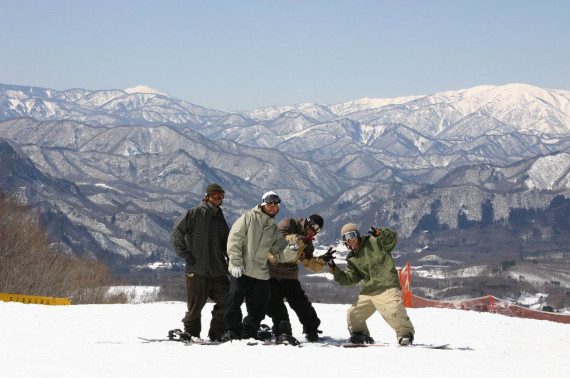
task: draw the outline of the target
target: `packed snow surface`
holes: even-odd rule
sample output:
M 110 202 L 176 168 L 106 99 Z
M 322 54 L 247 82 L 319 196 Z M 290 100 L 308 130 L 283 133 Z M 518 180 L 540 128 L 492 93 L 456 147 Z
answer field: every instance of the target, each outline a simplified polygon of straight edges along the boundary
M 446 309 L 407 309 L 416 329 L 416 343 L 450 344 L 453 350 L 436 350 L 395 347 L 350 349 L 309 344 L 301 348 L 289 346 L 248 346 L 242 341 L 213 346 L 187 345 L 174 342 L 144 343 L 137 337 L 164 338 L 170 328 L 180 328 L 186 305 L 182 302 L 164 302 L 140 304 L 49 306 L 0 302 L 0 353 L 2 364 L 2 377 L 235 377 L 347 377 L 381 377 L 416 376 L 424 378 L 435 377 L 570 377 L 569 351 L 570 347 L 570 325 L 538 320 L 505 317 L 501 315 Z M 349 305 L 315 304 L 323 334 L 341 340 L 347 340 L 346 313 Z M 395 342 L 395 335 L 376 312 L 368 321 L 371 334 L 377 342 Z M 210 303 L 204 308 L 202 337 L 206 336 L 212 307 Z M 301 326 L 292 312 L 293 335 L 304 341 Z

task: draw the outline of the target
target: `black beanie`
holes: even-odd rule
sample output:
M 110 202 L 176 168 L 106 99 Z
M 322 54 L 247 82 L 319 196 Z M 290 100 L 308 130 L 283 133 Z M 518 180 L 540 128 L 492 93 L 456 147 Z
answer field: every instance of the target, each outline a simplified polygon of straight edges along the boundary
M 307 222 L 312 221 L 315 223 L 322 229 L 324 222 L 323 218 L 319 215 L 317 214 L 313 214 L 306 218 Z

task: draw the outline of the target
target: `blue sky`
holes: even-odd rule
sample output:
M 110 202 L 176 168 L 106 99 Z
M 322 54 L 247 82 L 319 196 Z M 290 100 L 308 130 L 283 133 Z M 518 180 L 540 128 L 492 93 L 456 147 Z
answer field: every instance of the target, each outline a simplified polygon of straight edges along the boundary
M 44 87 L 62 90 L 73 88 L 96 89 L 123 89 L 143 84 L 194 104 L 217 110 L 249 110 L 263 106 L 295 104 L 305 102 L 333 104 L 366 97 L 377 98 L 427 94 L 488 84 L 526 83 L 546 88 L 570 90 L 570 1 L 485 0 L 413 1 L 400 0 L 386 1 L 295 1 L 203 1 L 128 1 L 23 0 L 2 2 L 2 20 L 0 24 L 0 83 Z

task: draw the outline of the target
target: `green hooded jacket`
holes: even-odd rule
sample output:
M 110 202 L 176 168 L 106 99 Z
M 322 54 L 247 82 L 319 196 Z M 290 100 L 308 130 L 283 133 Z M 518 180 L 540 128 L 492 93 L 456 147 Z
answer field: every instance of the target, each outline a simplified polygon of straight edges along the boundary
M 401 288 L 398 274 L 393 261 L 391 253 L 397 242 L 397 233 L 390 229 L 384 228 L 378 237 L 367 235 L 362 237 L 359 250 L 349 254 L 347 258 L 347 267 L 345 272 L 336 266 L 333 273 L 335 281 L 344 286 L 354 286 L 361 282 L 360 287 L 360 294 L 373 295 L 381 292 L 389 288 Z

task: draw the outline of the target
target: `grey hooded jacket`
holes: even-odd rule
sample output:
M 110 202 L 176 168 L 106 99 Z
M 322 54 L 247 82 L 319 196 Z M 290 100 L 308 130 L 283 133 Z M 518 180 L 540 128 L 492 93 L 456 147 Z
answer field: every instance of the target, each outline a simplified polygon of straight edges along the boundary
M 234 266 L 243 266 L 245 270 L 243 274 L 253 278 L 264 280 L 269 280 L 268 258 L 270 253 L 280 262 L 284 262 L 289 261 L 295 258 L 297 251 L 289 248 L 289 244 L 285 239 L 279 229 L 275 224 L 275 220 L 263 212 L 260 206 L 257 206 L 252 209 L 241 216 L 231 227 L 228 239 L 227 250 L 229 261 L 228 271 L 231 271 Z

